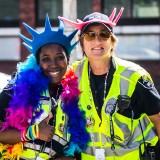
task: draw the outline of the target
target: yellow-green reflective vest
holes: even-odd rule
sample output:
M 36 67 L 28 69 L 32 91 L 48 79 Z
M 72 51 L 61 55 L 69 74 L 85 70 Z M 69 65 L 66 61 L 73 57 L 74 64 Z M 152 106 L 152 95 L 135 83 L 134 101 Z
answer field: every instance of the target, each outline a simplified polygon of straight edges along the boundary
M 91 90 L 89 86 L 88 67 L 88 60 L 86 57 L 84 60 L 77 62 L 73 64 L 73 68 L 75 71 L 79 79 L 79 88 L 82 92 L 80 96 L 79 106 L 86 112 L 86 121 L 87 130 L 90 134 L 91 140 L 88 145 L 87 149 L 82 153 L 82 160 L 95 160 L 95 149 L 104 149 L 105 153 L 105 160 L 139 160 L 139 146 L 143 141 L 143 136 L 144 134 L 145 141 L 151 143 L 151 145 L 155 146 L 158 140 L 158 138 L 155 132 L 154 127 L 152 123 L 146 114 L 142 114 L 139 119 L 134 119 L 128 118 L 116 112 L 111 117 L 109 113 L 111 107 L 113 106 L 119 95 L 126 95 L 131 97 L 135 89 L 136 84 L 139 78 L 144 75 L 150 77 L 148 73 L 143 69 L 139 66 L 133 63 L 113 57 L 116 65 L 116 71 L 115 71 L 110 89 L 102 107 L 101 114 L 101 119 L 99 117 L 95 107 Z M 113 124 L 114 134 L 115 136 L 114 141 L 114 145 L 115 149 L 111 149 L 112 145 L 111 132 L 110 133 L 111 121 Z M 140 126 L 141 123 L 143 131 L 143 135 Z
M 61 100 L 60 102 L 59 100 L 58 105 L 56 112 L 56 118 L 55 133 L 52 139 L 55 139 L 53 140 L 57 141 L 64 146 L 67 144 L 67 135 L 66 131 L 67 121 L 67 117 L 63 112 L 60 105 L 61 104 Z M 44 159 L 47 159 L 51 158 L 49 156 L 50 153 L 53 157 L 56 153 L 54 150 L 50 150 L 50 148 L 46 147 L 45 147 L 43 152 L 46 152 L 44 153 L 39 153 L 40 148 L 41 146 L 37 144 L 33 144 L 32 142 L 26 142 L 24 145 L 24 149 L 22 153 L 21 158 L 29 160 L 32 160 L 36 158 L 36 156 L 37 156 Z M 51 101 L 50 99 L 48 100 L 41 100 L 42 108 L 44 111 L 38 120 L 36 120 L 36 123 L 40 123 L 42 120 L 48 116 L 51 110 Z M 48 92 L 46 96 L 50 95 L 48 94 Z M 35 149 L 37 150 L 35 153 Z M 52 145 L 54 145 L 53 143 Z

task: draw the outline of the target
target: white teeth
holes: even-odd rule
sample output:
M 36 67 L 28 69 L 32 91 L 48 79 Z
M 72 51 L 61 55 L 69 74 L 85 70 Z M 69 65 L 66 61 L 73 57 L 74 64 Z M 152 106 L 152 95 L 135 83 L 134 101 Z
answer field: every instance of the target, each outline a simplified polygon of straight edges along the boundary
M 59 74 L 59 71 L 55 72 L 49 72 L 51 75 L 55 76 Z
M 102 48 L 96 48 L 98 47 L 92 49 L 99 50 Z

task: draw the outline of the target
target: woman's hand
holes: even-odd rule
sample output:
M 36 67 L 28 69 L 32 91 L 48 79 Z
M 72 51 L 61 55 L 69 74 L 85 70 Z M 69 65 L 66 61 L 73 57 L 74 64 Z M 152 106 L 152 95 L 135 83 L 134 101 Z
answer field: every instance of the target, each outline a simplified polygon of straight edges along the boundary
M 43 120 L 39 123 L 39 139 L 43 140 L 44 141 L 51 141 L 54 134 L 54 127 L 48 124 L 50 119 L 54 116 L 51 114 L 49 115 Z

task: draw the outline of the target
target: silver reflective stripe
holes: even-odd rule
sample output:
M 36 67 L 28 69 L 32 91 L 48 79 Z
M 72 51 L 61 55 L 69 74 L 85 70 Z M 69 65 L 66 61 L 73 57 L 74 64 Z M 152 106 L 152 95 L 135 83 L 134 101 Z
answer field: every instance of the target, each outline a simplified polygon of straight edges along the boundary
M 79 84 L 81 79 L 83 67 L 85 60 L 81 61 L 81 62 L 76 68 L 75 74 L 78 78 L 78 84 Z
M 153 128 L 151 129 L 147 132 L 147 135 L 144 135 L 145 140 L 147 141 L 152 139 L 157 136 L 157 135 L 154 129 Z M 147 130 L 146 127 L 147 126 L 151 123 L 150 122 L 148 118 L 144 117 L 140 122 L 141 122 L 141 124 L 143 132 L 146 130 Z M 139 127 L 140 129 L 140 125 L 139 123 Z
M 118 120 L 116 116 L 113 117 L 115 117 L 114 120 L 114 121 L 124 134 L 125 137 L 124 138 L 125 140 L 129 139 L 127 138 L 130 137 L 132 133 L 132 132 L 129 128 L 127 124 L 120 121 L 119 122 L 119 118 Z M 114 135 L 117 136 L 119 135 Z M 133 123 L 132 121 L 131 123 Z M 135 135 L 135 132 L 134 133 Z M 128 142 L 127 141 L 127 143 L 128 143 Z M 126 145 L 126 144 L 125 143 L 125 145 Z
M 128 95 L 129 82 L 130 81 L 122 78 L 120 80 L 120 95 Z M 120 75 L 126 78 L 130 79 L 130 78 L 135 71 L 135 68 L 134 70 L 135 67 L 129 67 L 125 69 Z
M 35 145 L 29 142 L 27 142 L 23 145 L 27 148 L 29 148 L 35 150 L 33 149 L 40 150 L 40 148 L 41 146 L 37 144 L 35 144 Z
M 136 147 L 138 141 L 138 145 L 139 144 L 143 142 L 143 140 L 141 137 L 140 141 L 135 140 L 141 135 L 142 135 L 142 130 L 141 132 L 140 124 L 139 124 L 135 127 L 134 132 L 134 133 L 130 139 L 128 143 L 133 145 L 133 147 Z M 149 141 L 156 137 L 156 133 L 155 133 L 154 129 L 151 128 L 149 131 L 148 130 L 146 135 L 144 135 L 146 141 Z M 146 131 L 147 129 L 146 127 L 150 124 L 150 120 L 149 122 L 148 118 L 144 117 L 143 118 L 141 121 L 141 125 L 143 129 L 143 131 Z M 124 142 L 124 146 L 126 145 Z
M 49 154 L 49 155 L 53 156 L 57 153 L 55 151 L 50 149 L 51 148 L 46 147 L 44 150 L 44 152 Z
M 34 150 L 35 148 L 38 152 L 40 150 L 41 146 L 42 145 L 37 144 L 29 143 L 31 142 L 27 142 L 23 145 L 27 148 L 32 149 Z M 66 141 L 62 138 L 57 135 L 54 135 L 52 139 L 56 141 L 62 145 L 64 146 L 69 142 Z M 52 154 L 53 156 L 56 152 L 54 150 L 50 150 L 50 148 L 46 147 L 45 148 L 43 152 L 49 153 L 50 151 Z
M 40 102 L 42 104 L 47 104 L 51 106 L 51 103 L 50 98 L 47 100 L 45 100 L 41 99 Z
M 137 148 L 128 148 L 130 147 L 123 149 L 125 148 L 118 148 L 113 151 L 111 148 L 112 147 L 103 147 L 104 151 L 105 149 L 105 154 L 106 158 L 108 156 L 122 156 L 135 150 L 137 150 Z M 100 149 L 100 147 L 94 147 L 88 146 L 84 153 L 90 155 L 95 156 L 95 149 Z
M 30 149 L 38 151 L 40 150 L 41 145 L 35 144 L 34 144 L 27 142 L 24 146 L 28 149 Z M 47 154 L 51 153 L 53 155 L 57 154 L 56 153 L 56 152 L 47 147 L 46 146 L 43 152 L 43 153 L 47 153 Z
M 34 144 L 27 142 L 26 141 L 25 146 L 28 150 L 29 149 L 36 150 L 38 152 L 39 151 L 41 146 L 37 144 L 34 145 Z M 50 149 L 51 148 L 45 147 L 44 151 L 42 152 L 48 154 L 49 156 L 49 153 L 52 157 L 53 156 L 57 153 L 55 151 Z M 28 158 L 21 156 L 21 158 L 31 160 L 35 160 L 35 158 Z
M 130 78 L 132 74 L 136 71 L 135 66 L 129 66 L 131 67 L 127 67 L 121 74 L 123 76 L 127 78 Z
M 137 125 L 134 129 L 134 133 L 131 132 L 131 130 L 129 130 L 128 125 L 119 121 L 118 118 L 117 120 L 115 115 L 115 122 L 123 132 L 125 136 L 124 138 L 125 138 L 123 142 L 122 140 L 122 144 L 120 141 L 116 141 L 116 137 L 114 143 L 118 145 L 119 144 L 124 147 L 126 147 L 127 144 L 127 147 L 132 147 L 134 148 L 142 142 L 143 142 L 143 141 L 142 137 L 138 144 L 137 143 L 138 141 L 136 140 L 142 133 L 140 126 L 140 124 Z M 150 129 L 147 133 L 147 135 L 145 135 L 145 140 L 148 141 L 149 141 L 155 137 L 156 137 L 156 133 L 155 133 L 154 129 Z M 146 116 L 144 116 L 141 121 L 141 125 L 144 132 L 145 131 L 147 126 L 151 123 L 150 122 Z M 111 138 L 106 139 L 104 134 L 104 136 L 102 136 L 102 139 L 108 141 L 106 142 L 110 142 L 109 139 Z M 117 136 L 119 135 L 114 135 Z
M 54 135 L 52 139 L 53 139 L 58 142 L 62 145 L 65 146 L 68 142 L 62 138 L 57 135 Z
M 99 133 L 97 132 L 91 132 L 89 133 L 92 141 L 92 136 L 94 141 L 95 142 L 100 142 L 99 135 Z
M 121 78 L 120 83 L 120 95 L 127 95 L 128 91 L 129 81 L 126 80 Z
M 90 132 L 91 141 L 96 142 L 100 142 L 99 135 L 99 133 L 95 132 L 92 133 Z
M 51 106 L 51 99 L 49 93 L 49 92 L 48 90 L 45 94 L 46 95 L 42 95 L 46 97 L 40 99 L 40 103 L 45 104 L 47 104 Z

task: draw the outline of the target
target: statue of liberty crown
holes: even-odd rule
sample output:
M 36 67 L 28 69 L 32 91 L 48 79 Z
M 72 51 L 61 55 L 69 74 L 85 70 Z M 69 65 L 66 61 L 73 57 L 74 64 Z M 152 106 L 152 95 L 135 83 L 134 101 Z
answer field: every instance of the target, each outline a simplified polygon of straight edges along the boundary
M 64 25 L 62 21 L 60 19 L 59 22 L 60 23 L 57 31 L 53 31 L 51 25 L 50 26 L 50 21 L 48 15 L 48 13 L 46 16 L 45 27 L 43 32 L 39 33 L 29 26 L 27 24 L 23 23 L 23 24 L 28 31 L 32 36 L 33 38 L 32 40 L 28 38 L 21 34 L 18 35 L 25 41 L 23 43 L 28 50 L 35 56 L 39 48 L 46 44 L 50 43 L 54 43 L 62 45 L 64 48 L 68 53 L 70 55 L 71 52 L 74 47 L 76 46 L 77 42 L 76 42 L 72 45 L 71 46 L 71 42 L 78 30 L 73 31 L 70 35 L 66 36 L 64 33 Z

